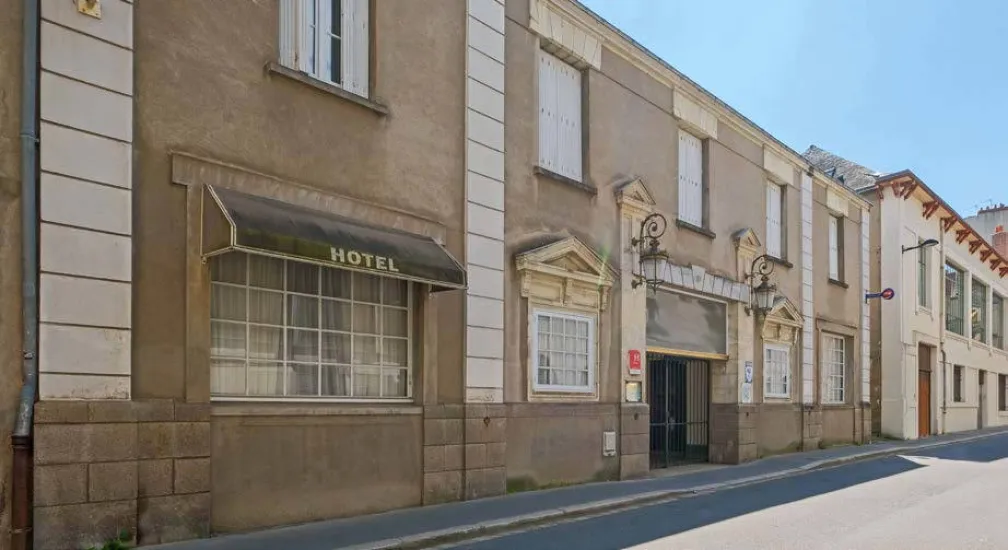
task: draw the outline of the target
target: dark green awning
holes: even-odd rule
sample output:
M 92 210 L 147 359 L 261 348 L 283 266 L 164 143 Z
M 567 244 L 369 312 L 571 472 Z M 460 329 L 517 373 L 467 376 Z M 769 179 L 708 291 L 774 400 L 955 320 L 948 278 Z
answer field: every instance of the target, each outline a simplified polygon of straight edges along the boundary
M 275 200 L 208 186 L 204 194 L 203 206 L 202 251 L 204 257 L 232 251 L 266 254 L 357 271 L 368 272 L 432 285 L 432 290 L 462 289 L 466 287 L 466 273 L 460 263 L 442 246 L 429 237 L 392 229 L 376 227 L 320 211 Z

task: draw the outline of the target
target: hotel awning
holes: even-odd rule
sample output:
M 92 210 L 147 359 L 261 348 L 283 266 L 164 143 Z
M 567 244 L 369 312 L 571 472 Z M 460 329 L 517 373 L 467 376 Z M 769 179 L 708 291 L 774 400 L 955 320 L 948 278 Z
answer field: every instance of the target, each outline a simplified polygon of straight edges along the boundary
M 442 246 L 429 237 L 397 230 L 372 226 L 321 211 L 216 187 L 207 186 L 203 194 L 201 249 L 204 258 L 232 251 L 262 254 L 356 271 L 367 272 L 431 285 L 431 291 L 466 288 L 466 273 L 461 264 Z

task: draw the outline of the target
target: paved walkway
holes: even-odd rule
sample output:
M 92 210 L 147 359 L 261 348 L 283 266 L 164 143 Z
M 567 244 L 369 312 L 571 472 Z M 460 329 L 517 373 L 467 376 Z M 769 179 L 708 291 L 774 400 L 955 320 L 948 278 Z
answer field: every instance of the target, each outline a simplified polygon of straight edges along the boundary
M 331 550 L 350 547 L 369 548 L 395 548 L 396 540 L 414 542 L 430 535 L 445 535 L 454 531 L 475 533 L 492 522 L 496 526 L 523 523 L 514 518 L 524 518 L 526 522 L 538 515 L 557 517 L 594 505 L 626 506 L 636 499 L 654 497 L 664 492 L 671 496 L 677 492 L 706 491 L 770 479 L 821 467 L 893 453 L 906 454 L 916 449 L 1007 433 L 1006 427 L 944 435 L 916 441 L 888 441 L 859 446 L 840 447 L 771 457 L 741 465 L 643 480 L 594 483 L 549 490 L 527 492 L 486 499 L 407 509 L 360 517 L 327 521 L 240 535 L 234 535 L 154 547 L 163 550 L 274 550 L 278 548 L 297 548 L 301 550 Z

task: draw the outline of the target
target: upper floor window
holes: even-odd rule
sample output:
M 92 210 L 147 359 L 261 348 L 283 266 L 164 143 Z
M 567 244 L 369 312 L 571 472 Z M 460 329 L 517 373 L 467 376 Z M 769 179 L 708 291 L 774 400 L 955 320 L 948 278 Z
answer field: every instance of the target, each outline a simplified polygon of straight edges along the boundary
M 546 170 L 577 181 L 582 182 L 582 72 L 544 50 L 539 50 L 538 84 L 539 88 L 539 166 Z
M 767 234 L 766 253 L 775 258 L 785 259 L 786 242 L 785 235 L 785 191 L 783 186 L 770 182 L 767 187 L 766 200 L 766 214 Z
M 843 237 L 843 218 L 839 216 L 830 215 L 829 220 L 829 278 L 835 281 L 843 281 L 844 240 Z
M 922 308 L 930 309 L 931 305 L 930 278 L 931 271 L 929 266 L 930 262 L 929 251 L 928 247 L 921 246 L 922 240 L 917 245 L 921 247 L 917 250 L 918 255 L 917 268 L 917 285 L 918 305 Z
M 1004 325 L 1005 317 L 1004 300 L 999 294 L 993 294 L 992 299 L 991 324 L 992 328 L 992 345 L 999 349 L 1005 349 L 1004 334 Z
M 972 338 L 977 341 L 987 343 L 987 320 L 988 316 L 987 309 L 987 287 L 978 280 L 973 278 L 971 288 L 971 326 Z
M 964 317 L 965 317 L 964 284 L 964 272 L 951 264 L 945 264 L 945 307 L 946 313 L 945 317 L 946 330 L 961 335 L 965 336 Z
M 215 257 L 211 263 L 211 336 L 210 363 L 211 395 L 219 397 L 265 397 L 367 399 L 403 399 L 411 396 L 412 284 L 402 280 L 243 253 L 230 253 Z
M 679 201 L 679 211 L 678 218 L 684 222 L 699 227 L 704 227 L 704 190 L 703 175 L 704 169 L 703 162 L 704 158 L 702 141 L 695 136 L 683 130 L 679 130 L 679 149 L 678 153 L 679 179 L 678 189 Z
M 317 79 L 340 87 L 349 92 L 365 97 L 369 95 L 369 0 L 280 0 L 280 42 L 281 64 L 309 75 Z

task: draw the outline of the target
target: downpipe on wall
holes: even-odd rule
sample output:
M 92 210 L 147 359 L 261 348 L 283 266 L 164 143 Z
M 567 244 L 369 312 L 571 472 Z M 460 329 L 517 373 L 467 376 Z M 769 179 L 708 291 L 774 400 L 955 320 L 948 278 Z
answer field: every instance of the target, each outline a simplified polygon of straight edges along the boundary
M 23 378 L 15 423 L 11 438 L 12 460 L 11 549 L 16 550 L 30 550 L 33 544 L 32 521 L 33 463 L 32 442 L 33 412 L 37 392 L 38 262 L 38 102 L 39 46 L 39 0 L 23 0 L 23 51 L 21 113 L 21 187 L 22 253 L 22 334 Z

